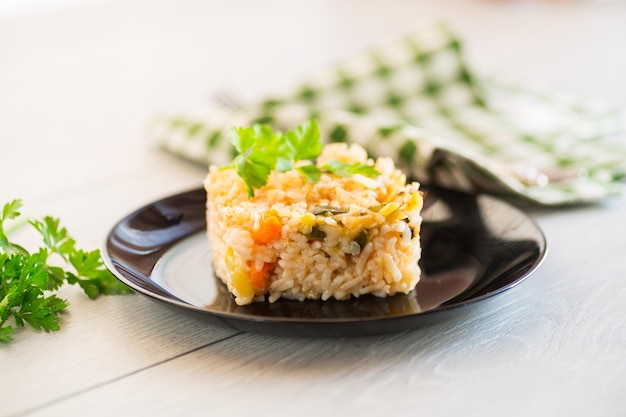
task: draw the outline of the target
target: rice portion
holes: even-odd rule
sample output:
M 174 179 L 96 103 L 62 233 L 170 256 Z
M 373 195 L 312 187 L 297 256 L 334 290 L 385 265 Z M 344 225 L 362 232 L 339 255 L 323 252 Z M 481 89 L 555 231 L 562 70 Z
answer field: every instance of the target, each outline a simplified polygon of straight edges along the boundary
M 368 159 L 365 150 L 357 145 L 333 144 L 325 146 L 316 163 L 321 167 L 330 161 L 372 164 L 381 175 L 374 179 L 357 174 L 347 178 L 324 173 L 316 184 L 309 182 L 305 176 L 294 170 L 283 173 L 272 172 L 266 185 L 255 191 L 255 197 L 248 198 L 245 185 L 234 169 L 222 169 L 212 166 L 205 180 L 207 195 L 207 232 L 216 275 L 224 282 L 239 306 L 266 299 L 273 302 L 282 297 L 296 300 L 333 298 L 342 300 L 367 294 L 383 297 L 412 291 L 421 277 L 418 263 L 421 253 L 419 233 L 422 220 L 420 213 L 423 201 L 418 182 L 407 184 L 405 175 L 396 169 L 391 158 Z

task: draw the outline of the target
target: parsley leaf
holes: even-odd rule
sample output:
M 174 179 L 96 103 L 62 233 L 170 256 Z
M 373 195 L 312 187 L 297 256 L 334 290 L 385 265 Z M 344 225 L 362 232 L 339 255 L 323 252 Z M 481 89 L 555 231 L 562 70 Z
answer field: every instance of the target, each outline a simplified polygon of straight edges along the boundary
M 28 222 L 42 235 L 44 245 L 53 252 L 58 253 L 67 261 L 66 254 L 72 253 L 75 249 L 75 241 L 69 236 L 67 231 L 64 227 L 60 227 L 60 220 L 47 216 L 41 221 L 32 221 Z
M 291 151 L 292 151 L 291 158 L 296 161 L 312 159 L 316 158 L 322 152 L 322 144 L 320 140 L 320 136 L 319 127 L 316 121 L 305 121 L 302 125 L 298 126 L 293 130 L 289 131 L 285 134 L 287 143 Z
M 68 302 L 52 292 L 65 283 L 79 285 L 92 300 L 102 294 L 125 294 L 133 292 L 115 278 L 104 266 L 98 250 L 89 252 L 76 248 L 76 242 L 60 224 L 59 220 L 48 216 L 38 220 L 32 220 L 27 222 L 41 235 L 43 246 L 32 253 L 23 247 L 9 240 L 5 228 L 7 221 L 16 219 L 20 216 L 21 200 L 14 200 L 4 205 L 0 219 L 0 342 L 11 342 L 14 326 L 23 327 L 27 324 L 35 329 L 48 332 L 60 330 L 58 315 L 68 307 Z M 48 261 L 54 255 L 64 266 L 58 266 L 58 261 L 53 265 Z
M 315 120 L 310 120 L 285 133 L 273 131 L 269 125 L 257 124 L 250 127 L 235 127 L 230 130 L 231 142 L 238 154 L 234 159 L 232 164 L 224 168 L 235 168 L 239 176 L 244 180 L 248 197 L 254 197 L 254 189 L 260 188 L 265 185 L 272 171 L 285 172 L 295 169 L 306 177 L 308 181 L 316 184 L 324 173 L 348 177 L 357 174 L 373 177 L 380 175 L 373 166 L 364 163 L 352 164 L 347 164 L 332 160 L 321 169 L 315 164 L 296 166 L 299 161 L 313 160 L 319 156 L 322 150 L 319 126 Z
M 326 171 L 342 177 L 350 177 L 356 174 L 359 174 L 370 177 L 375 177 L 380 175 L 373 166 L 367 164 L 361 163 L 349 164 L 343 163 L 339 161 L 333 160 L 324 165 L 323 168 Z
M 280 148 L 281 142 L 281 133 L 274 133 L 269 126 L 257 124 L 251 127 L 241 127 L 230 129 L 231 142 L 235 149 L 240 154 L 234 158 L 233 164 L 236 169 L 239 176 L 245 180 L 248 196 L 254 196 L 254 188 L 259 188 L 266 184 L 270 173 L 277 166 L 277 159 L 281 152 Z
M 15 253 L 28 254 L 28 251 L 24 248 L 16 244 L 9 241 L 5 231 L 4 225 L 6 221 L 14 219 L 20 216 L 20 212 L 18 211 L 22 206 L 21 200 L 16 199 L 4 205 L 0 219 L 0 249 L 9 253 Z
M 305 175 L 306 179 L 312 183 L 316 183 L 320 180 L 322 173 L 317 166 L 313 165 L 303 165 L 305 166 L 298 167 L 297 170 L 298 171 L 304 175 Z

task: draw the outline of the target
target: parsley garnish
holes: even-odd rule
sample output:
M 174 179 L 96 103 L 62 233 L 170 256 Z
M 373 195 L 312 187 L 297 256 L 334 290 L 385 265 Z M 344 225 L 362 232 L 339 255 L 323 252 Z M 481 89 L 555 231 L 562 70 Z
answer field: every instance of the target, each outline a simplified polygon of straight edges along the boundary
M 68 307 L 68 302 L 56 296 L 53 292 L 65 283 L 77 284 L 82 288 L 89 298 L 94 299 L 103 294 L 127 294 L 133 291 L 116 279 L 103 265 L 99 250 L 87 251 L 76 248 L 76 242 L 60 224 L 58 219 L 48 216 L 40 220 L 27 221 L 42 237 L 43 245 L 35 252 L 30 252 L 22 246 L 9 240 L 6 231 L 7 222 L 16 219 L 20 216 L 21 200 L 14 200 L 4 205 L 0 218 L 0 342 L 8 342 L 12 340 L 13 325 L 23 327 L 27 324 L 36 329 L 48 332 L 59 330 L 58 314 Z
M 230 166 L 236 168 L 238 175 L 245 181 L 248 197 L 254 196 L 254 189 L 260 188 L 266 184 L 271 171 L 286 172 L 294 169 L 302 174 L 312 183 L 318 182 L 322 174 L 326 173 L 346 177 L 358 174 L 373 177 L 380 175 L 373 166 L 363 163 L 347 164 L 336 161 L 332 161 L 320 168 L 315 165 L 302 165 L 295 167 L 298 161 L 313 160 L 319 156 L 322 150 L 319 127 L 315 120 L 310 120 L 295 128 L 284 133 L 272 130 L 270 126 L 262 124 L 256 124 L 250 127 L 235 127 L 230 130 L 231 142 L 238 154 Z

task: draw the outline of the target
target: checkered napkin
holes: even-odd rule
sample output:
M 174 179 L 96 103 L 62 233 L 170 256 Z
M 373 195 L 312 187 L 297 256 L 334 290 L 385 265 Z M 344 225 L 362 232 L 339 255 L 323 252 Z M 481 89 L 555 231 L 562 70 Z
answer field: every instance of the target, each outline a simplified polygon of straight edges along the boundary
M 240 109 L 216 111 L 201 117 L 158 117 L 152 128 L 152 134 L 162 147 L 188 159 L 205 164 L 227 164 L 233 157 L 227 131 L 229 127 L 247 125 L 257 122 L 269 123 L 280 129 L 292 128 L 310 117 L 318 119 L 326 142 L 354 142 L 363 145 L 373 157 L 390 156 L 412 177 L 423 183 L 472 192 L 487 192 L 515 200 L 547 205 L 561 205 L 595 201 L 620 192 L 626 175 L 626 113 L 603 105 L 493 79 L 479 78 L 470 71 L 463 58 L 461 41 L 445 25 L 438 25 L 394 43 L 353 57 L 301 84 L 292 90 Z

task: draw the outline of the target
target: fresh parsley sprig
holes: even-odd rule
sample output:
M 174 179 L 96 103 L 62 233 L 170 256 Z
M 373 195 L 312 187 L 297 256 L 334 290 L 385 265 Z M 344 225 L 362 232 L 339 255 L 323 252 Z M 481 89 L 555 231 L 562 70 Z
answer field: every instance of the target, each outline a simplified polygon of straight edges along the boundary
M 237 153 L 232 164 L 227 167 L 235 168 L 238 174 L 245 181 L 248 197 L 254 197 L 254 189 L 260 188 L 266 184 L 271 171 L 286 172 L 294 169 L 302 174 L 312 183 L 318 182 L 322 174 L 329 173 L 344 177 L 348 177 L 357 174 L 373 177 L 380 175 L 373 166 L 364 163 L 348 164 L 337 161 L 332 161 L 320 168 L 316 164 L 295 166 L 298 161 L 313 160 L 319 156 L 322 150 L 319 127 L 315 120 L 310 120 L 285 133 L 272 130 L 271 126 L 260 124 L 256 124 L 250 127 L 235 127 L 230 130 L 231 142 Z
M 27 222 L 41 235 L 43 245 L 35 252 L 30 252 L 22 246 L 9 240 L 6 230 L 8 222 L 20 218 L 21 200 L 14 200 L 4 205 L 0 218 L 0 342 L 8 342 L 12 340 L 13 325 L 23 327 L 27 324 L 36 329 L 48 332 L 59 330 L 58 315 L 68 307 L 68 302 L 53 293 L 65 283 L 79 285 L 90 299 L 94 299 L 103 294 L 127 294 L 133 291 L 116 279 L 103 265 L 99 250 L 87 251 L 76 248 L 76 242 L 60 224 L 59 220 L 49 216 L 44 217 L 40 220 L 31 220 Z

